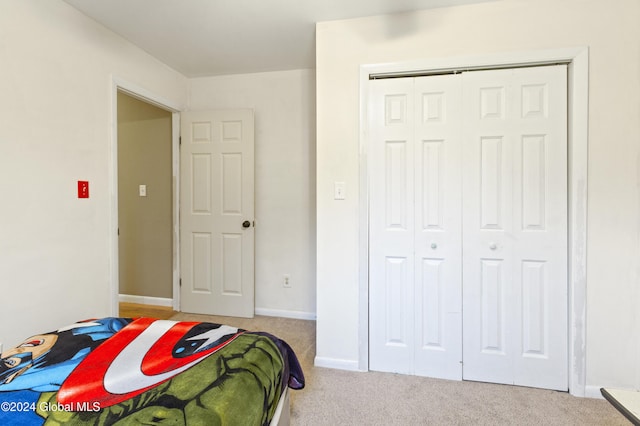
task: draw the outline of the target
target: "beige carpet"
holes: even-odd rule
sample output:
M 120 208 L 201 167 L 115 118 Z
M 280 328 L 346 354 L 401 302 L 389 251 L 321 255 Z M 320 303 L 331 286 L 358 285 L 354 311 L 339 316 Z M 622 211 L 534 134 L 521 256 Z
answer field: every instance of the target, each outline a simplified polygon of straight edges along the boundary
M 298 425 L 628 425 L 628 421 L 604 400 L 573 397 L 567 393 L 528 388 L 463 381 L 451 381 L 376 372 L 361 373 L 313 367 L 315 352 L 315 322 L 269 317 L 258 317 L 251 319 L 209 316 L 180 313 L 170 318 L 174 320 L 205 321 L 223 323 L 250 330 L 257 330 L 269 332 L 288 342 L 296 352 L 302 364 L 306 378 L 306 389 L 291 392 L 291 425 Z

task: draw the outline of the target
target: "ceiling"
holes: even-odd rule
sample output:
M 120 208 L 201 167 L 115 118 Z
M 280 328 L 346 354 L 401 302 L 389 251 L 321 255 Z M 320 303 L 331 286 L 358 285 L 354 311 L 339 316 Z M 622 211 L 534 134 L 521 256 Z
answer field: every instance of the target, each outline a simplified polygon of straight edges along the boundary
M 193 77 L 298 69 L 315 68 L 315 22 L 406 12 L 416 10 L 481 2 L 487 0 L 64 0 L 69 4 L 186 76 Z

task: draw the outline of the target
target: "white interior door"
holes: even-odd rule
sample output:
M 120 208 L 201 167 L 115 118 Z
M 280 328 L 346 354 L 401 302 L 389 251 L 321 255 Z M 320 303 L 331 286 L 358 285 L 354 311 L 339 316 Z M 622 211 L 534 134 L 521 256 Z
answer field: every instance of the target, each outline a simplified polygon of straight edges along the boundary
M 415 195 L 415 284 L 415 337 L 416 345 L 414 358 L 415 374 L 425 376 L 460 380 L 462 351 L 460 331 L 462 326 L 461 295 L 462 288 L 461 211 L 461 156 L 462 142 L 461 133 L 462 91 L 461 80 L 454 75 L 438 76 L 416 78 L 414 88 L 416 108 L 415 121 L 415 138 L 417 150 L 414 163 Z
M 217 111 L 196 111 L 183 113 L 181 123 L 181 193 L 180 208 L 181 262 L 181 310 L 187 312 L 230 316 L 253 317 L 254 313 L 254 131 L 253 110 L 221 110 Z
M 567 390 L 567 245 L 566 66 L 510 70 L 473 72 L 454 75 L 381 80 L 370 82 L 370 260 L 370 369 L 455 379 L 469 379 Z
M 459 78 L 450 75 L 426 78 L 377 80 L 371 82 L 372 117 L 370 153 L 371 171 L 370 260 L 370 369 L 453 379 L 461 379 L 461 240 L 460 181 L 461 87 Z
M 415 155 L 414 130 L 414 96 L 412 79 L 378 80 L 370 82 L 371 94 L 371 141 L 369 153 L 370 168 L 373 172 L 370 177 L 370 269 L 369 320 L 370 368 L 374 370 L 413 374 L 415 297 L 414 292 L 415 271 L 414 258 L 414 234 L 415 230 L 414 209 L 414 166 L 413 159 Z
M 465 171 L 463 181 L 463 257 L 464 379 L 487 381 L 563 390 L 568 390 L 567 245 L 567 105 L 566 66 L 556 66 L 471 72 L 463 74 L 464 100 Z

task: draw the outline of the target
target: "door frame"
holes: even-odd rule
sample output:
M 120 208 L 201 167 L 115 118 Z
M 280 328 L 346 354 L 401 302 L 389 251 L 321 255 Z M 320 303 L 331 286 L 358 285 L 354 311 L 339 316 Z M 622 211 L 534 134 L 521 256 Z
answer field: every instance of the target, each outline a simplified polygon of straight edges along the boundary
M 573 48 L 429 59 L 417 61 L 380 64 L 368 64 L 360 66 L 360 112 L 359 201 L 359 273 L 358 278 L 359 318 L 358 369 L 364 371 L 369 370 L 369 186 L 370 172 L 367 159 L 369 140 L 368 134 L 369 82 L 371 75 L 392 76 L 424 75 L 476 69 L 492 69 L 564 63 L 568 65 L 568 240 L 568 355 L 569 391 L 573 396 L 586 397 L 586 361 L 587 217 L 588 118 L 588 86 L 589 56 L 588 47 Z
M 173 247 L 172 306 L 173 310 L 179 311 L 180 305 L 180 281 L 179 198 L 179 145 L 180 123 L 180 107 L 172 102 L 155 93 L 126 80 L 112 76 L 111 87 L 111 134 L 109 178 L 110 214 L 110 277 L 109 281 L 111 298 L 110 309 L 112 316 L 118 316 L 119 310 L 119 270 L 118 213 L 118 143 L 117 96 L 118 92 L 123 92 L 132 97 L 172 113 L 172 174 L 173 198 L 172 211 L 173 220 L 172 231 Z

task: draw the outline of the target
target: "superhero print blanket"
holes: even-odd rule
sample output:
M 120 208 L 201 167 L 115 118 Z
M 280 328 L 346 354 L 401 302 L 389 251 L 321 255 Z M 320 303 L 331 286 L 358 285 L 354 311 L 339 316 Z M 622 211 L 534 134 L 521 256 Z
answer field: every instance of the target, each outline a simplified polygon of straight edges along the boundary
M 287 343 L 269 333 L 248 331 L 224 325 L 201 322 L 179 322 L 146 318 L 104 318 L 79 322 L 55 331 L 31 337 L 18 346 L 3 352 L 0 361 L 0 425 L 166 425 L 268 425 L 285 388 L 300 389 L 304 387 L 304 376 L 297 358 Z

